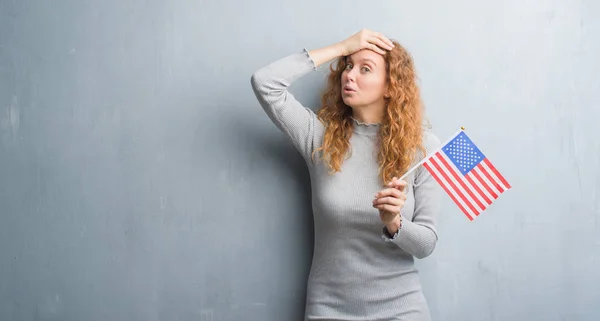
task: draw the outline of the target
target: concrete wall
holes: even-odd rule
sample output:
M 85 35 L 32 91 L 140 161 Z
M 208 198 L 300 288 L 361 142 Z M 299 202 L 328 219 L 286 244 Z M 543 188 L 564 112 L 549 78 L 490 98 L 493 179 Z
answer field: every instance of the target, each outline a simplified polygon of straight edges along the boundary
M 418 263 L 434 320 L 600 320 L 600 126 L 599 1 L 343 1 L 136 1 L 22 1 L 0 0 L 0 320 L 249 320 L 302 320 L 306 282 L 312 253 L 312 220 L 309 177 L 300 157 L 262 111 L 250 89 L 250 74 L 265 64 L 306 47 L 311 49 L 342 40 L 364 27 L 379 31 L 402 42 L 414 54 L 433 131 L 443 140 L 462 126 L 514 186 L 474 222 L 469 222 L 448 197 L 439 222 L 440 240 L 434 255 Z M 292 90 L 305 105 L 317 107 L 326 67 L 295 83 Z

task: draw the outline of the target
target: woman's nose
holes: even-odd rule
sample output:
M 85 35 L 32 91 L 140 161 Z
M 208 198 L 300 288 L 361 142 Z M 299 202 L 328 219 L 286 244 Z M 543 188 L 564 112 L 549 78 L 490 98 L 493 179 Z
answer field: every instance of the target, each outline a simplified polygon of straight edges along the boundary
M 353 68 L 352 70 L 348 71 L 346 75 L 348 81 L 353 81 L 354 83 L 355 79 L 355 72 Z

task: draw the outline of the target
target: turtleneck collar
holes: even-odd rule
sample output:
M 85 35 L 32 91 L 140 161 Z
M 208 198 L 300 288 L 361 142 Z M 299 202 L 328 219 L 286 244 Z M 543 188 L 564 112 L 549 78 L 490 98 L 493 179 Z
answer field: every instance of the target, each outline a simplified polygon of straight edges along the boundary
M 378 135 L 381 124 L 379 123 L 366 123 L 358 120 L 353 117 L 351 117 L 354 122 L 354 132 L 358 134 L 370 136 L 376 136 Z

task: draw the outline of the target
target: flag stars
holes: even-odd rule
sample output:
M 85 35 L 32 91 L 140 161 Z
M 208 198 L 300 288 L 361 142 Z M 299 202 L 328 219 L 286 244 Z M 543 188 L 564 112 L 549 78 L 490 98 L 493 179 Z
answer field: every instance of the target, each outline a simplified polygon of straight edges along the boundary
M 453 140 L 443 147 L 446 154 L 455 165 L 462 172 L 465 174 L 469 172 L 473 168 L 479 164 L 484 158 L 484 156 L 470 140 L 467 136 L 461 133 Z

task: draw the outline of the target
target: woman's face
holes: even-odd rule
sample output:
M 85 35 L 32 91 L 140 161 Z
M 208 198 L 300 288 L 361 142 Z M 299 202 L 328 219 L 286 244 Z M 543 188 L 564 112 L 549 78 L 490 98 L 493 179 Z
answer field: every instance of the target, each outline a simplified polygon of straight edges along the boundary
M 341 81 L 341 87 L 342 97 L 345 104 L 353 108 L 367 107 L 373 105 L 384 104 L 384 96 L 386 88 L 386 69 L 384 57 L 376 52 L 365 49 L 355 53 L 347 58 L 346 63 L 346 67 L 342 74 Z

